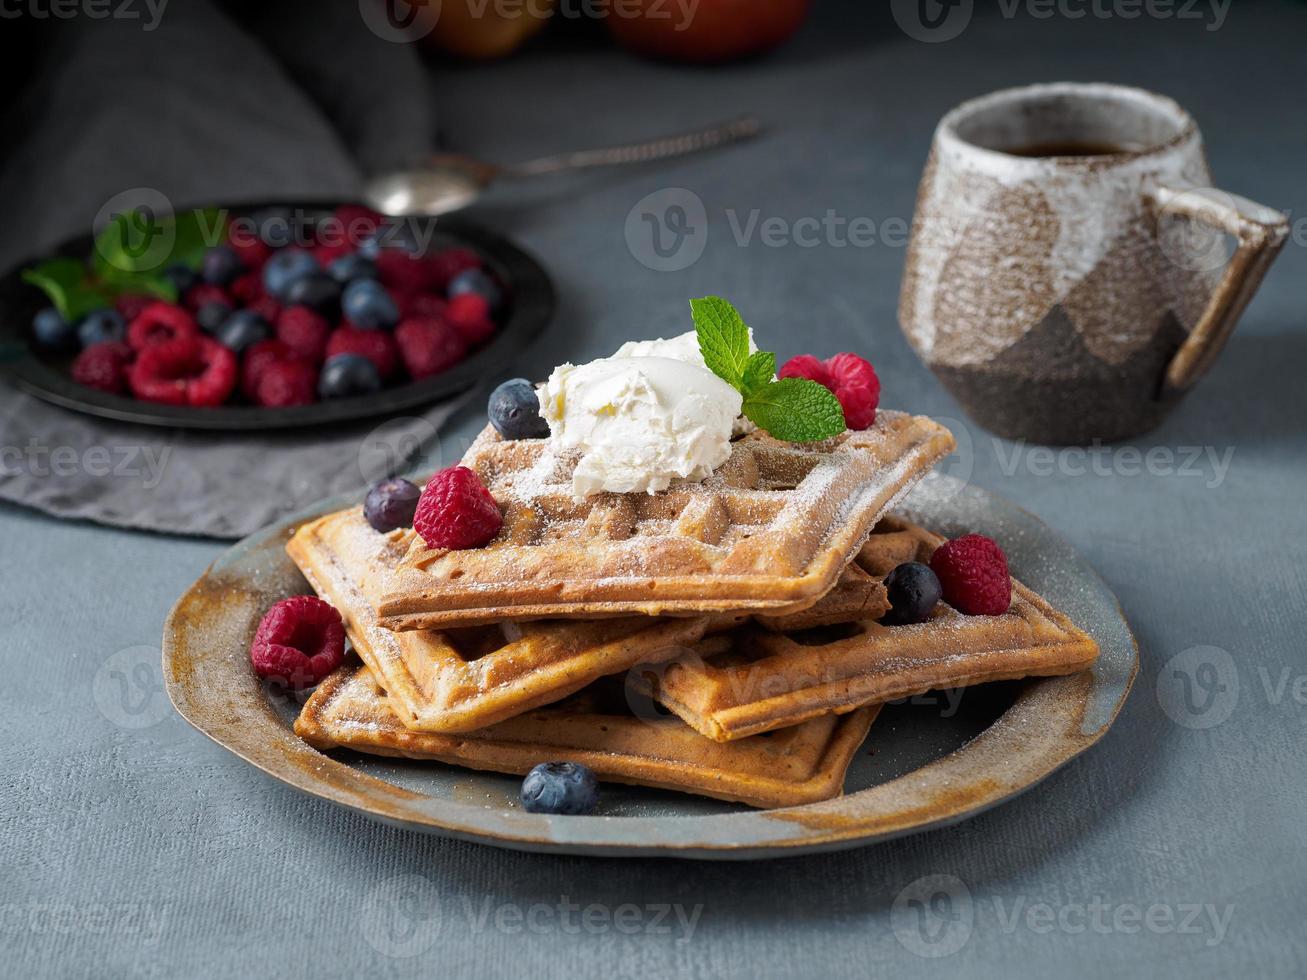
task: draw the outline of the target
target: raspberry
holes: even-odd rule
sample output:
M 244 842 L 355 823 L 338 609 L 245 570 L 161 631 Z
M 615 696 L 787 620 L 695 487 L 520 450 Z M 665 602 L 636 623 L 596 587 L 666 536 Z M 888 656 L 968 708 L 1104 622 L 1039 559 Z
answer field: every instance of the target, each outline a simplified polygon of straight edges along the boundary
M 265 295 L 261 274 L 254 272 L 247 272 L 236 278 L 229 286 L 231 297 L 241 305 L 248 306 Z
M 356 246 L 374 237 L 381 227 L 383 219 L 379 213 L 364 206 L 346 204 L 337 208 L 334 216 L 341 226 L 346 241 Z
M 248 304 L 248 308 L 257 314 L 266 322 L 270 324 L 275 324 L 279 318 L 282 308 L 275 298 L 265 294 L 260 296 Z
M 848 352 L 835 355 L 823 362 L 811 355 L 800 355 L 790 359 L 780 370 L 779 377 L 799 377 L 816 381 L 833 392 L 841 404 L 848 429 L 865 429 L 874 424 L 880 393 L 880 383 L 871 364 L 859 356 Z
M 128 368 L 135 352 L 125 344 L 111 341 L 91 345 L 83 350 L 74 361 L 71 370 L 71 376 L 77 383 L 114 394 L 126 393 Z
M 1011 601 L 1011 581 L 1006 558 L 1001 548 L 993 539 L 977 534 L 968 534 L 943 544 L 935 551 L 929 565 L 940 581 L 945 601 L 961 612 L 970 615 L 1001 615 L 1009 609 Z
M 317 243 L 310 251 L 321 267 L 325 270 L 335 260 L 353 252 L 354 248 L 349 242 L 333 240 L 332 244 Z
M 339 666 L 344 658 L 345 632 L 340 613 L 329 604 L 313 596 L 294 596 L 277 603 L 265 614 L 258 627 L 250 649 L 252 667 L 259 677 L 277 679 L 297 688 L 308 687 L 318 683 Z
M 460 273 L 468 270 L 481 268 L 482 260 L 475 251 L 462 247 L 448 247 L 437 252 L 428 259 L 432 287 L 443 291 L 452 279 Z
M 462 360 L 466 353 L 467 346 L 461 335 L 440 317 L 409 318 L 399 324 L 394 333 L 405 365 L 414 379 L 420 379 L 440 373 Z
M 294 354 L 290 359 L 273 361 L 262 367 L 255 391 L 255 402 L 266 407 L 286 407 L 311 404 L 316 401 L 317 371 L 313 364 Z
M 402 318 L 425 317 L 443 317 L 448 306 L 447 302 L 444 298 L 433 293 L 425 292 L 402 294 L 395 297 L 400 309 Z
M 241 384 L 242 393 L 251 401 L 255 401 L 259 381 L 265 368 L 274 362 L 294 359 L 299 356 L 290 348 L 279 340 L 269 339 L 254 343 L 245 352 L 242 359 Z
M 454 466 L 436 473 L 425 485 L 414 516 L 413 527 L 430 548 L 458 550 L 479 547 L 493 539 L 502 527 L 502 517 L 499 506 L 473 470 L 463 466 Z
M 376 367 L 383 381 L 392 377 L 398 368 L 400 353 L 395 339 L 387 332 L 380 330 L 365 330 L 345 325 L 337 328 L 330 336 L 326 349 L 326 358 L 343 353 L 357 354 L 371 361 Z
M 833 385 L 833 380 L 824 363 L 813 355 L 803 354 L 792 358 L 783 365 L 778 373 L 779 378 L 797 377 L 814 381 L 830 389 Z
M 199 337 L 199 329 L 190 314 L 177 305 L 154 301 L 129 322 L 127 333 L 127 343 L 138 352 L 153 345 L 184 339 Z
M 114 305 L 118 312 L 129 322 L 134 319 L 149 306 L 159 301 L 157 297 L 143 294 L 122 294 L 116 298 Z
M 142 400 L 167 404 L 204 407 L 221 405 L 234 389 L 237 379 L 237 362 L 234 354 L 217 342 L 197 335 L 149 346 L 140 352 L 129 373 L 129 382 L 133 393 Z
M 328 321 L 320 314 L 306 306 L 292 306 L 282 310 L 276 321 L 277 338 L 303 357 L 318 365 L 323 360 L 330 332 Z
M 185 299 L 185 306 L 193 312 L 198 311 L 201 307 L 211 304 L 220 304 L 231 308 L 233 304 L 231 299 L 222 287 L 208 283 L 199 283 L 186 292 Z
M 473 293 L 465 293 L 456 296 L 449 300 L 444 319 L 459 333 L 469 346 L 474 346 L 485 341 L 493 334 L 495 327 L 489 315 L 489 303 L 483 296 Z
M 394 294 L 414 293 L 424 291 L 433 286 L 432 267 L 428 261 L 399 249 L 387 248 L 380 251 L 376 259 L 378 275 L 383 285 Z
M 272 253 L 272 249 L 248 228 L 241 229 L 237 234 L 234 228 L 229 233 L 227 244 L 244 268 L 248 270 L 247 274 L 257 274 L 261 272 L 262 267 Z

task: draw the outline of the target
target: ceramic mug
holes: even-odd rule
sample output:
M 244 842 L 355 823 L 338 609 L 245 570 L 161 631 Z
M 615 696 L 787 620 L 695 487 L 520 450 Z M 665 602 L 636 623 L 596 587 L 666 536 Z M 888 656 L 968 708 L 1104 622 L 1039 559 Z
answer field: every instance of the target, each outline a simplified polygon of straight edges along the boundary
M 976 421 L 999 435 L 1053 444 L 1080 444 L 1124 438 L 1152 428 L 1211 365 L 1289 233 L 1286 215 L 1212 187 L 1200 132 L 1189 114 L 1171 99 L 1142 90 L 1107 84 L 1055 83 L 1001 91 L 964 103 L 940 120 L 920 187 L 899 306 L 901 326 L 913 348 Z M 1237 244 L 1230 256 L 1226 234 Z

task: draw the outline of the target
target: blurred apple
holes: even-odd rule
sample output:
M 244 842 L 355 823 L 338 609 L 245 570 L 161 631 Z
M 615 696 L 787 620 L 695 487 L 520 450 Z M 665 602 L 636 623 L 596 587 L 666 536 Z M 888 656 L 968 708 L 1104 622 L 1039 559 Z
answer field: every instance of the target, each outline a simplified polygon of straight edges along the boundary
M 606 22 L 611 33 L 626 47 L 649 56 L 689 62 L 723 62 L 762 52 L 778 45 L 796 31 L 806 16 L 811 0 L 608 0 Z
M 489 60 L 505 57 L 542 29 L 553 14 L 557 0 L 524 0 L 520 2 L 497 2 L 493 0 L 439 0 L 435 25 L 425 37 L 426 42 L 450 55 L 471 60 Z

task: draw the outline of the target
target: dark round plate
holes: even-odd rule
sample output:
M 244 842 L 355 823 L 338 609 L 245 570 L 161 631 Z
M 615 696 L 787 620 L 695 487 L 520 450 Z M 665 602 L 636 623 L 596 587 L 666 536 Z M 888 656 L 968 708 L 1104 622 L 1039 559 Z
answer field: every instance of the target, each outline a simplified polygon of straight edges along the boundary
M 63 256 L 86 259 L 95 245 L 90 233 L 67 240 L 49 255 L 30 259 L 9 270 L 0 281 L 0 369 L 23 389 L 44 400 L 77 411 L 126 422 L 190 429 L 239 430 L 325 425 L 394 413 L 447 398 L 501 372 L 545 327 L 554 313 L 557 297 L 547 273 L 534 258 L 498 234 L 469 223 L 441 218 L 430 243 L 433 249 L 459 243 L 476 249 L 509 290 L 509 305 L 492 340 L 456 366 L 437 376 L 398 386 L 368 396 L 281 409 L 234 405 L 214 408 L 195 408 L 160 405 L 109 394 L 73 382 L 68 372 L 68 362 L 41 358 L 31 346 L 28 329 L 34 313 L 48 302 L 39 290 L 21 280 L 21 272 L 46 257 Z M 328 213 L 344 202 L 284 201 L 225 206 L 234 217 L 271 207 L 286 207 L 309 213 Z

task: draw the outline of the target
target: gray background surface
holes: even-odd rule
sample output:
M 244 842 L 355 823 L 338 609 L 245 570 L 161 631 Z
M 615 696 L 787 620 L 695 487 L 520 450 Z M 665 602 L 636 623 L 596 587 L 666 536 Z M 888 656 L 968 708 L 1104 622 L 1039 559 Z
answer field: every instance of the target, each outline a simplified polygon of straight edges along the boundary
M 579 41 L 551 41 L 500 67 L 436 72 L 435 91 L 449 134 L 458 146 L 505 159 L 667 130 L 752 109 L 773 127 L 765 141 L 659 170 L 564 183 L 487 203 L 479 217 L 518 237 L 552 266 L 563 297 L 556 329 L 522 361 L 524 374 L 607 352 L 623 338 L 666 335 L 687 327 L 685 298 L 713 291 L 731 298 L 782 354 L 859 349 L 876 361 L 888 405 L 944 416 L 960 435 L 972 480 L 1024 504 L 1072 540 L 1116 591 L 1142 646 L 1142 673 L 1116 728 L 1094 750 L 1019 800 L 954 828 L 843 854 L 742 865 L 560 858 L 499 851 L 382 827 L 279 786 L 192 731 L 168 709 L 157 667 L 160 628 L 171 602 L 220 550 L 218 545 L 53 521 L 13 507 L 0 508 L 0 649 L 7 685 L 0 740 L 0 941 L 7 975 L 610 976 L 630 972 L 717 976 L 860 974 L 912 976 L 1295 976 L 1307 969 L 1303 673 L 1304 541 L 1304 230 L 1288 245 L 1218 367 L 1163 428 L 1135 445 L 1176 450 L 1176 473 L 1144 473 L 1124 448 L 1104 456 L 1109 474 L 1080 474 L 971 426 L 911 354 L 894 325 L 903 248 L 736 244 L 728 215 L 907 218 L 934 119 L 957 100 L 999 86 L 1057 78 L 1112 79 L 1172 93 L 1198 116 L 1220 184 L 1296 215 L 1307 205 L 1302 181 L 1307 142 L 1300 73 L 1307 8 L 1286 3 L 1236 4 L 1215 32 L 1204 21 L 978 15 L 956 41 L 930 45 L 906 38 L 883 13 L 844 22 L 824 11 L 776 57 L 719 72 L 653 65 L 604 48 L 578 56 Z M 636 201 L 667 186 L 692 189 L 708 209 L 707 250 L 681 272 L 651 272 L 626 247 L 623 223 Z M 925 875 L 949 875 L 955 901 L 918 918 L 896 895 Z M 444 442 L 447 460 L 483 422 L 477 408 L 460 414 Z M 645 906 L 702 907 L 692 933 Z M 602 911 L 563 922 L 555 908 L 564 899 Z M 625 903 L 641 907 L 624 932 L 610 918 Z M 1198 682 L 1196 707 L 1184 707 L 1181 673 Z M 418 907 L 387 905 L 396 887 L 418 896 Z M 1200 447 L 1202 458 L 1182 470 L 1183 447 Z M 539 904 L 535 930 L 513 918 Z

